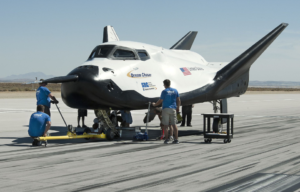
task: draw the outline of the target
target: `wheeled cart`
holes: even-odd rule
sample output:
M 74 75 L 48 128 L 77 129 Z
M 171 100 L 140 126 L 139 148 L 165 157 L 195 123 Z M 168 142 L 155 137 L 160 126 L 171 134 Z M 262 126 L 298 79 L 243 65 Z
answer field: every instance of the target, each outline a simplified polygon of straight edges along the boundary
M 203 116 L 203 131 L 204 139 L 205 143 L 211 143 L 212 139 L 224 139 L 224 143 L 230 143 L 232 138 L 233 138 L 233 128 L 234 122 L 233 124 L 234 114 L 218 113 L 214 113 L 212 114 L 202 114 Z M 224 130 L 220 129 L 223 126 L 222 123 L 224 124 L 226 123 L 227 124 L 227 128 L 226 133 Z M 211 129 L 211 118 L 213 118 L 213 129 Z

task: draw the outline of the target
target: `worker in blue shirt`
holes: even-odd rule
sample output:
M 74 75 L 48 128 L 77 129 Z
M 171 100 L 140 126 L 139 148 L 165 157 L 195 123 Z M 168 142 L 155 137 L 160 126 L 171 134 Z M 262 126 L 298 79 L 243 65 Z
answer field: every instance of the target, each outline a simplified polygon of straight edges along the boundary
M 45 113 L 44 112 L 44 106 L 42 105 L 38 105 L 37 108 L 37 112 L 33 113 L 30 118 L 28 133 L 32 138 L 34 138 L 42 136 L 46 137 L 47 135 L 47 133 L 51 126 L 51 121 L 50 116 Z M 40 144 L 41 143 L 36 140 L 34 140 L 32 144 L 33 146 L 40 145 Z
M 36 93 L 37 103 L 37 105 L 43 105 L 44 107 L 44 113 L 49 114 L 47 115 L 51 116 L 50 109 L 50 102 L 58 104 L 58 102 L 55 97 L 51 94 L 50 90 L 46 87 L 47 85 L 47 83 L 42 82 L 44 81 L 43 79 L 39 80 L 43 83 L 38 84 L 41 86 L 37 89 Z M 52 101 L 50 99 L 51 97 Z
M 165 141 L 164 143 L 167 144 L 169 143 L 168 130 L 168 128 L 169 122 L 173 128 L 173 131 L 175 139 L 173 142 L 175 144 L 179 144 L 178 137 L 178 129 L 176 123 L 177 117 L 176 112 L 179 112 L 179 108 L 181 104 L 180 98 L 177 90 L 173 88 L 170 87 L 171 82 L 167 79 L 163 81 L 163 83 L 165 88 L 162 92 L 160 98 L 157 102 L 152 104 L 153 107 L 158 106 L 162 103 L 163 110 L 162 111 L 162 124 L 164 125 Z

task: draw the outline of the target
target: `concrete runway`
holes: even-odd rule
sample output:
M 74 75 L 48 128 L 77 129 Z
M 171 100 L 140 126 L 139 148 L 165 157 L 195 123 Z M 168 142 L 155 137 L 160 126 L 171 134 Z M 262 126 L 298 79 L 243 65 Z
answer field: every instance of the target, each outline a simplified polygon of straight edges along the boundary
M 204 143 L 203 136 L 199 135 L 184 136 L 179 138 L 181 143 L 177 145 L 172 144 L 164 145 L 162 141 L 133 142 L 124 140 L 111 142 L 99 140 L 88 141 L 80 140 L 51 141 L 47 148 L 41 147 L 31 147 L 31 140 L 27 133 L 30 114 L 35 111 L 35 99 L 0 99 L 0 119 L 1 123 L 0 134 L 0 181 L 1 191 L 159 191 L 299 191 L 300 185 L 300 136 L 299 132 L 300 114 L 300 94 L 253 94 L 229 99 L 229 113 L 235 113 L 235 133 L 234 138 L 230 144 L 224 144 L 222 140 L 213 140 L 211 144 Z M 201 113 L 212 113 L 212 105 L 208 103 L 196 105 L 193 111 L 193 129 L 202 131 L 202 118 Z M 51 134 L 60 134 L 65 133 L 64 124 L 56 109 L 52 106 L 52 126 Z M 68 124 L 76 125 L 77 111 L 69 108 L 60 102 L 62 112 Z M 132 112 L 135 125 L 143 125 L 142 121 L 145 110 Z M 90 110 L 85 123 L 91 127 L 94 113 Z M 151 122 L 151 126 L 158 126 L 158 120 Z M 183 130 L 188 128 L 179 128 Z

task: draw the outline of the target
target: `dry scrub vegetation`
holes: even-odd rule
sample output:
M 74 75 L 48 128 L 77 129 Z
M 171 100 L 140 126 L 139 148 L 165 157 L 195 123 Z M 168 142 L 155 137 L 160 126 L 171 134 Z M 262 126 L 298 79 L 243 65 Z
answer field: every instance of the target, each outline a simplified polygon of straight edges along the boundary
M 247 91 L 300 91 L 300 88 L 272 88 L 256 87 L 248 87 Z
M 12 92 L 15 91 L 35 91 L 39 86 L 38 84 L 28 85 L 20 83 L 0 83 L 0 90 L 1 92 L 8 91 Z M 47 87 L 52 91 L 60 91 L 61 89 L 61 84 L 48 84 Z

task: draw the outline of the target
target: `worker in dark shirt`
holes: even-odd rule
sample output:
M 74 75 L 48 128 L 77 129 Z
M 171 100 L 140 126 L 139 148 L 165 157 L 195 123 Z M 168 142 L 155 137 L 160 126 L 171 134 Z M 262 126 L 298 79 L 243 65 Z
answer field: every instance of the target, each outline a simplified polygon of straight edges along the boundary
M 183 121 L 182 119 L 181 127 L 184 127 L 185 126 L 185 122 L 187 122 L 187 126 L 192 127 L 191 123 L 192 117 L 192 107 L 193 109 L 194 105 L 188 105 L 186 106 L 182 106 L 182 113 L 183 117 L 182 115 Z
M 42 105 L 38 105 L 37 108 L 37 112 L 33 113 L 30 118 L 28 133 L 32 138 L 34 138 L 42 136 L 46 137 L 47 135 L 47 133 L 51 126 L 51 121 L 50 116 L 45 113 L 44 112 L 44 106 Z M 35 140 L 34 140 L 32 144 L 33 146 L 40 145 L 40 143 Z
M 77 117 L 78 122 L 78 126 L 76 127 L 80 128 L 81 127 L 80 124 L 80 118 L 82 118 L 82 128 L 87 128 L 87 127 L 84 122 L 85 118 L 87 115 L 87 109 L 78 109 L 78 119 Z
M 43 105 L 44 107 L 44 113 L 49 114 L 47 115 L 51 116 L 50 109 L 50 102 L 58 104 L 58 102 L 55 97 L 51 94 L 50 90 L 46 87 L 47 85 L 47 83 L 43 83 L 43 82 L 39 84 L 41 86 L 37 89 L 36 93 L 37 103 L 37 105 Z M 44 81 L 42 78 L 40 81 Z M 52 101 L 50 99 L 51 97 Z

